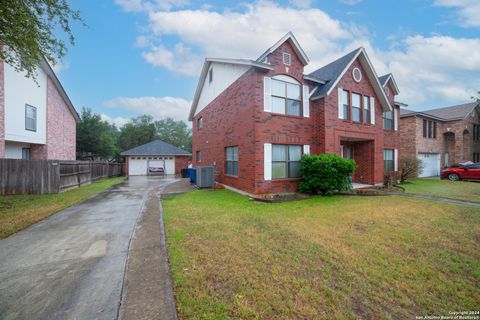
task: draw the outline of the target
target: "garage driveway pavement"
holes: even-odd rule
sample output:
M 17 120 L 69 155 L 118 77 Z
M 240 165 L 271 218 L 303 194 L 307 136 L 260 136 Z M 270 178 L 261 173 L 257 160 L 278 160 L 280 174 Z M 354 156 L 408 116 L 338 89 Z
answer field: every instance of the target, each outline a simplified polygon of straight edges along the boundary
M 149 191 L 153 188 L 161 188 L 177 180 L 172 178 L 132 177 L 130 179 L 84 202 L 62 211 L 39 223 L 0 242 L 0 319 L 116 319 L 118 315 L 126 262 L 131 236 Z

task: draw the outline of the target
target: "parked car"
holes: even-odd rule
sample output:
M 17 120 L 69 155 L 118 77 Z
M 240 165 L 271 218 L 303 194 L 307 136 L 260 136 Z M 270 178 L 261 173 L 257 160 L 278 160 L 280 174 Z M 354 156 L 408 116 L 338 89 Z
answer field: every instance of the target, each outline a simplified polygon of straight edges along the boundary
M 441 179 L 448 179 L 452 181 L 463 180 L 480 180 L 480 163 L 473 163 L 469 164 L 456 166 L 452 166 L 441 171 Z

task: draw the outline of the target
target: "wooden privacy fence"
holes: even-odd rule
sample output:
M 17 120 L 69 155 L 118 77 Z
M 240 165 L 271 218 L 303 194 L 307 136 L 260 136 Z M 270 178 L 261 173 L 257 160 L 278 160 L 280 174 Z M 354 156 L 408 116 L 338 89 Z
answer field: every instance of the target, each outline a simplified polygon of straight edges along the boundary
M 15 194 L 39 194 L 56 193 L 64 191 L 68 189 L 75 188 L 90 182 L 121 175 L 123 166 L 121 163 L 94 162 L 82 161 L 29 160 L 7 159 L 0 159 L 0 195 Z

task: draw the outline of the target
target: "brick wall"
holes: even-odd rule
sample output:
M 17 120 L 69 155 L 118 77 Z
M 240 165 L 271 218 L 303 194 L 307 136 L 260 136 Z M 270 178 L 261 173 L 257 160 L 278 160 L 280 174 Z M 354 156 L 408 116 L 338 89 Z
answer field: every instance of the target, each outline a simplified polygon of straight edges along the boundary
M 190 162 L 190 156 L 175 156 L 175 172 L 176 174 L 180 174 L 181 173 L 181 169 L 183 169 L 187 168 Z
M 4 64 L 2 60 L 0 58 L 0 158 L 4 158 L 5 156 L 5 107 L 4 86 Z M 0 50 L 2 49 L 0 46 Z

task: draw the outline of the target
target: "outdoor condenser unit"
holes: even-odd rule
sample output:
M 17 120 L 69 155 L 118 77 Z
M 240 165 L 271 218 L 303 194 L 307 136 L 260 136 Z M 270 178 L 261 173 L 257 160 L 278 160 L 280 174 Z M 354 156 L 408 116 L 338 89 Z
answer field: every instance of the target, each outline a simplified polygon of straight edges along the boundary
M 212 166 L 204 166 L 200 167 L 196 167 L 196 185 L 200 188 L 212 188 L 214 185 L 214 167 Z

